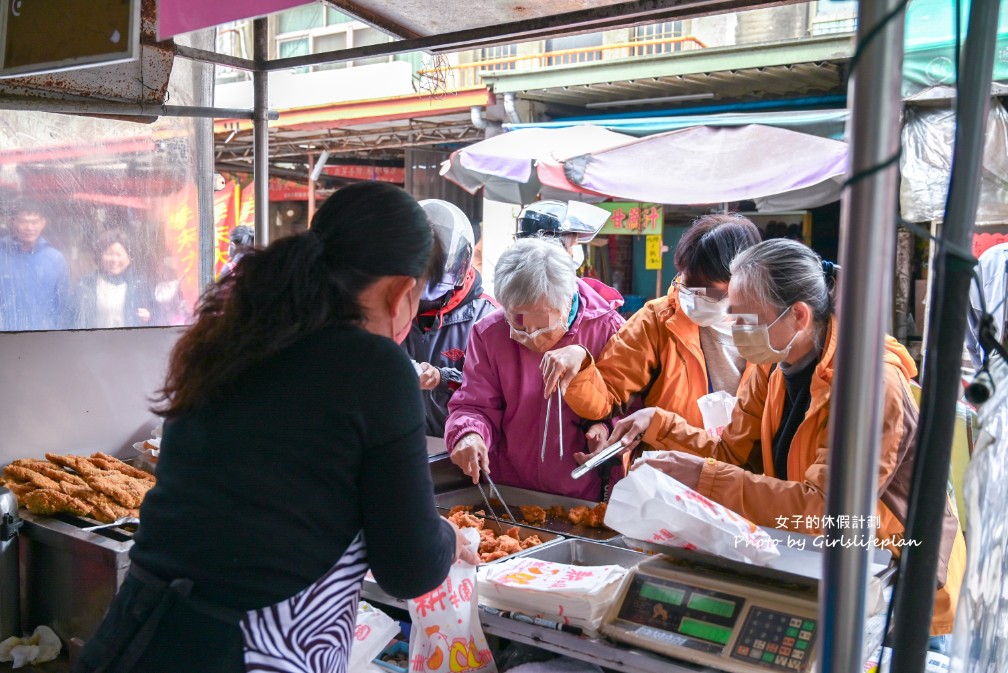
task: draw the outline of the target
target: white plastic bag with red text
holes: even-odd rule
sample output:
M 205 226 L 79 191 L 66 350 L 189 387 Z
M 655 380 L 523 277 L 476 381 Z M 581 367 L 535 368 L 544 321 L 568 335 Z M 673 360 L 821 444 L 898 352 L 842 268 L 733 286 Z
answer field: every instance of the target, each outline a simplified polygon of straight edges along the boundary
M 409 600 L 408 607 L 412 622 L 409 647 L 410 673 L 497 673 L 497 668 L 493 659 L 479 618 L 476 567 L 460 561 L 452 565 L 448 576 L 439 587 L 419 597 Z M 464 534 L 475 529 L 465 528 Z
M 347 671 L 351 673 L 364 673 L 368 665 L 388 644 L 400 631 L 399 624 L 383 612 L 364 601 L 359 601 L 358 606 L 354 636 L 351 647 Z
M 660 545 L 698 549 L 726 558 L 763 565 L 781 556 L 775 541 L 768 533 L 740 515 L 724 506 L 709 499 L 649 465 L 643 464 L 632 469 L 627 476 L 616 484 L 610 497 L 604 521 L 606 525 L 628 537 Z
M 720 437 L 725 427 L 730 424 L 733 410 L 738 398 L 724 391 L 716 391 L 698 398 L 697 403 L 701 412 L 705 429 L 710 436 Z

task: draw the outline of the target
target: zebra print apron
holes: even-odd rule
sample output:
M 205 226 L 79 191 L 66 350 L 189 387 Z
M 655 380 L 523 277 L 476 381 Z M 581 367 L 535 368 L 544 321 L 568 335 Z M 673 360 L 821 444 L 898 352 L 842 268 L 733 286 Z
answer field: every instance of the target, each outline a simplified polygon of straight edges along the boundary
M 350 649 L 353 642 L 357 607 L 363 578 L 368 568 L 363 532 L 359 532 L 334 566 L 321 578 L 294 596 L 278 604 L 247 612 L 240 625 L 244 642 L 246 672 L 251 673 L 346 673 Z

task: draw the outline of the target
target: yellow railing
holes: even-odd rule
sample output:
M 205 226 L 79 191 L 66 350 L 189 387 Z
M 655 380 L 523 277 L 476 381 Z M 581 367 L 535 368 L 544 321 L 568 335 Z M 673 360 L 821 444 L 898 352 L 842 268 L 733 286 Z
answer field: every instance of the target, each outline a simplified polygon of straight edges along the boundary
M 656 56 L 683 51 L 706 48 L 704 43 L 692 36 L 679 37 L 618 43 L 579 48 L 504 57 L 452 65 L 447 68 L 430 68 L 417 70 L 417 77 L 422 80 L 428 78 L 445 82 L 449 90 L 476 86 L 482 83 L 480 74 L 486 71 L 531 70 L 623 58 Z

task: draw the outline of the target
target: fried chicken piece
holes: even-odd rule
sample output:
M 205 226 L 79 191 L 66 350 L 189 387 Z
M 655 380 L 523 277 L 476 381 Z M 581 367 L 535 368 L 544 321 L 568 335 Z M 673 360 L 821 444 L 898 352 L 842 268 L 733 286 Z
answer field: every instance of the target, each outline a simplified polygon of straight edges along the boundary
M 504 532 L 503 534 L 517 539 L 520 537 L 519 530 L 517 526 L 513 526 Z
M 97 467 L 103 470 L 114 470 L 122 473 L 127 476 L 145 481 L 154 481 L 155 478 L 153 474 L 136 468 L 115 457 L 100 452 L 96 452 L 87 460 Z
M 501 535 L 497 537 L 497 551 L 502 551 L 507 555 L 519 552 L 522 549 L 520 541 L 509 535 Z
M 29 482 L 23 482 L 12 479 L 1 480 L 0 482 L 17 497 L 20 505 L 24 506 L 24 497 L 29 493 L 37 489 L 37 486 Z
M 60 484 L 61 490 L 68 495 L 74 497 L 91 506 L 91 517 L 103 523 L 109 523 L 125 516 L 132 516 L 135 510 L 121 506 L 106 495 L 93 490 L 88 485 L 78 486 L 64 482 Z
M 566 508 L 561 505 L 555 505 L 550 507 L 547 511 L 547 517 L 554 517 L 563 519 L 567 519 L 567 512 Z
M 51 462 L 70 469 L 83 477 L 99 474 L 101 471 L 91 463 L 90 463 L 86 457 L 71 455 L 62 455 L 47 453 L 46 458 Z
M 41 489 L 59 490 L 58 482 L 35 470 L 25 467 L 11 464 L 4 468 L 4 474 L 19 481 L 30 483 Z
M 587 506 L 581 505 L 573 507 L 568 511 L 567 518 L 573 525 L 580 525 L 586 522 L 590 515 L 591 510 Z
M 46 460 L 28 459 L 19 459 L 12 462 L 11 465 L 24 467 L 35 471 L 59 483 L 68 482 L 79 485 L 85 485 L 85 482 L 78 475 L 68 472 L 62 468 Z
M 479 531 L 480 537 L 480 542 L 478 551 L 482 553 L 490 552 L 496 550 L 496 535 L 491 529 L 482 529 Z
M 472 506 L 461 505 L 457 505 L 452 507 L 449 513 L 449 518 L 461 512 L 468 513 L 472 511 Z
M 607 508 L 607 504 L 603 502 L 595 506 L 591 511 L 585 525 L 594 528 L 601 528 L 605 527 L 604 520 Z
M 461 528 L 466 527 L 471 527 L 480 530 L 484 528 L 485 523 L 484 519 L 465 511 L 460 511 L 448 517 L 455 525 Z
M 111 471 L 85 477 L 85 481 L 93 489 L 108 496 L 121 506 L 128 508 L 134 508 L 139 507 L 147 491 L 154 485 L 150 482 L 131 478 L 119 472 Z
M 532 505 L 534 506 L 520 506 L 519 508 L 525 522 L 533 525 L 541 525 L 545 523 L 546 515 L 547 515 L 546 510 L 541 507 Z
M 501 551 L 494 551 L 487 553 L 481 553 L 480 558 L 483 563 L 491 562 L 509 555 L 505 552 Z
M 526 549 L 542 544 L 542 540 L 538 536 L 533 534 L 521 541 L 521 549 Z
M 25 495 L 25 504 L 28 510 L 36 514 L 50 516 L 61 512 L 65 512 L 81 516 L 87 516 L 90 512 L 92 507 L 78 499 L 68 495 L 59 490 L 47 489 L 37 489 Z

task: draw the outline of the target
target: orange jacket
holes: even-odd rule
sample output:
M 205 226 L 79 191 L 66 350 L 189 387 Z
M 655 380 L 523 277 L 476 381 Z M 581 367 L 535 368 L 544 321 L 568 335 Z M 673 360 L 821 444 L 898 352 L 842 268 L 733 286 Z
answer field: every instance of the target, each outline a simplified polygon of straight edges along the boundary
M 835 319 L 828 326 L 825 348 L 811 380 L 811 404 L 790 445 L 787 475 L 774 475 L 772 452 L 773 439 L 780 425 L 786 391 L 781 369 L 758 367 L 742 388 L 730 423 L 719 440 L 688 424 L 683 418 L 658 410 L 643 439 L 651 446 L 688 452 L 709 457 L 702 470 L 696 490 L 761 525 L 821 534 L 828 474 L 828 422 L 836 340 Z M 898 555 L 905 527 L 909 486 L 913 468 L 913 441 L 919 412 L 910 390 L 910 378 L 916 374 L 916 367 L 903 346 L 888 336 L 885 345 L 883 376 L 885 381 L 876 534 L 882 545 Z M 947 501 L 939 560 L 932 635 L 952 632 L 954 611 L 965 566 L 965 542 L 951 504 Z M 762 475 L 737 467 L 746 464 L 762 466 Z
M 703 422 L 697 399 L 710 392 L 706 363 L 700 342 L 699 328 L 678 307 L 678 289 L 673 285 L 666 296 L 649 302 L 631 317 L 609 341 L 596 361 L 591 362 L 575 376 L 564 396 L 565 401 L 582 419 L 599 420 L 624 411 L 632 395 L 644 392 L 644 406 L 657 407 L 678 414 L 691 425 L 703 428 Z M 739 388 L 743 388 L 752 368 L 751 364 L 743 374 Z

